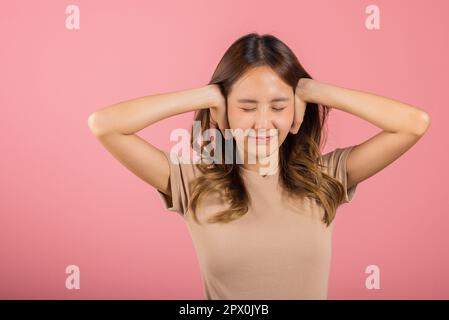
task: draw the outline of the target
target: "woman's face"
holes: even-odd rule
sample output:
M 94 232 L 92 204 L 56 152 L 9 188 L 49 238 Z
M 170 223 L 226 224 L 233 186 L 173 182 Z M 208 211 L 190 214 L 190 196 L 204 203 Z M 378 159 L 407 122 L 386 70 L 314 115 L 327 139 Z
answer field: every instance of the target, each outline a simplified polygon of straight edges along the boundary
M 256 154 L 260 157 L 270 155 L 278 149 L 286 138 L 292 126 L 294 118 L 294 92 L 291 86 L 283 81 L 269 66 L 259 66 L 250 70 L 234 83 L 227 98 L 228 116 L 230 128 L 232 129 L 240 151 L 242 150 L 247 154 Z M 239 141 L 243 141 L 245 143 L 239 146 Z M 264 140 L 263 137 L 270 137 Z

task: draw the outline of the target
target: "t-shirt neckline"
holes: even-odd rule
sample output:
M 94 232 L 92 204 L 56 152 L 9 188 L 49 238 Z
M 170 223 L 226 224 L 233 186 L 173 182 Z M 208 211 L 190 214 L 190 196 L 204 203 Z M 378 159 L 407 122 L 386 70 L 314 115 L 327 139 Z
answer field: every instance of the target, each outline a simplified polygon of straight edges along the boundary
M 251 170 L 246 168 L 242 165 L 240 164 L 239 166 L 243 173 L 247 174 L 248 175 L 255 176 L 265 180 L 277 177 L 279 173 L 279 166 L 274 173 L 267 174 L 263 175 L 260 174 L 260 172 Z

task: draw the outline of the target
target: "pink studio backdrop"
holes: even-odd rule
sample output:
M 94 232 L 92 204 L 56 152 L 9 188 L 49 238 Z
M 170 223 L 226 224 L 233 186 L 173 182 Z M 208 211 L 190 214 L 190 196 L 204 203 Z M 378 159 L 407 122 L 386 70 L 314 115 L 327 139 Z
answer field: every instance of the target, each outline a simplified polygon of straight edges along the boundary
M 422 108 L 431 115 L 432 123 L 428 132 L 409 152 L 378 174 L 361 183 L 352 202 L 339 208 L 334 233 L 333 255 L 329 286 L 329 299 L 449 299 L 449 218 L 447 133 L 449 69 L 448 21 L 449 1 L 386 1 L 169 1 L 46 1 L 5 1 L 0 12 L 0 122 L 2 134 L 0 141 L 0 298 L 7 299 L 203 299 L 200 269 L 187 227 L 176 213 L 165 211 L 155 190 L 128 171 L 97 142 L 87 127 L 87 116 L 96 109 L 122 100 L 205 85 L 224 52 L 235 39 L 249 32 L 272 33 L 288 44 L 295 52 L 304 66 L 317 80 L 390 97 Z M 380 130 L 361 119 L 335 110 L 330 115 L 328 143 L 325 150 L 360 143 Z M 186 113 L 162 121 L 141 131 L 140 135 L 161 149 L 170 150 L 169 132 L 176 127 L 190 128 L 193 113 Z M 365 267 L 376 264 L 380 269 L 380 289 L 370 290 L 365 287 Z M 80 8 L 80 30 L 68 30 L 65 25 L 66 7 L 73 4 Z M 380 30 L 367 30 L 365 8 L 372 3 L 380 8 Z M 80 267 L 80 289 L 66 289 L 66 267 L 73 264 Z

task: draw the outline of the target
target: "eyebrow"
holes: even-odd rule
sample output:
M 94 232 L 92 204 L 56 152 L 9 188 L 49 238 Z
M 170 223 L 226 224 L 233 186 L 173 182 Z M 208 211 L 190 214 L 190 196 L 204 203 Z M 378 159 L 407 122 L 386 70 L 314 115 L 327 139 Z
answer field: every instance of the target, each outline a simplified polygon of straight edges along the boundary
M 241 103 L 257 103 L 260 101 L 253 99 L 241 98 L 243 99 L 238 99 L 237 101 Z M 290 99 L 286 97 L 277 97 L 273 99 L 269 102 L 276 102 L 289 101 Z

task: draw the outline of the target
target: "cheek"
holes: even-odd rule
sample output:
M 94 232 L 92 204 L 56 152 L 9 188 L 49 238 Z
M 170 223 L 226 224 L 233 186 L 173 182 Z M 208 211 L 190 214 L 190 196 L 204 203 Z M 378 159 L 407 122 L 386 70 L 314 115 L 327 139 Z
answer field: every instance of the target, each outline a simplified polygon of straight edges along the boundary
M 283 117 L 277 120 L 277 126 L 279 129 L 283 129 L 290 128 L 293 122 L 293 118 L 287 117 Z
M 276 126 L 279 130 L 281 135 L 287 135 L 288 131 L 290 130 L 293 123 L 294 116 L 292 112 L 286 112 L 285 114 L 281 116 L 276 119 Z
M 238 128 L 243 129 L 250 128 L 251 126 L 251 117 L 245 114 L 242 114 L 242 112 L 231 107 L 228 111 L 228 118 L 229 124 L 231 129 L 236 129 Z

